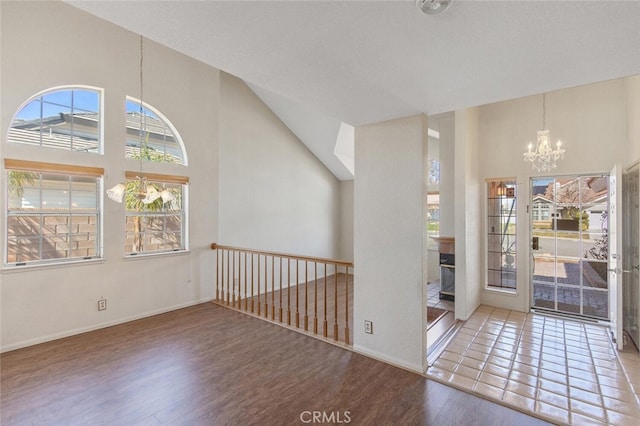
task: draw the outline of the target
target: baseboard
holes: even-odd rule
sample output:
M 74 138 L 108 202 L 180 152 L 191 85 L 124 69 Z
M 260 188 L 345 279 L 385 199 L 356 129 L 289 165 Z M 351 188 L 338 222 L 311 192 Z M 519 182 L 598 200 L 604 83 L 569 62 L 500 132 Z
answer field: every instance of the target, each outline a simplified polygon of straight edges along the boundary
M 353 351 L 360 354 L 374 359 L 391 365 L 420 375 L 424 374 L 426 367 L 426 365 L 407 363 L 404 361 L 361 346 L 359 345 L 353 345 Z
M 0 347 L 0 353 L 2 353 L 55 340 L 104 328 L 160 314 L 184 308 L 211 301 L 211 297 L 188 302 L 138 314 L 123 318 L 86 327 L 78 328 L 58 333 L 26 340 L 16 343 Z

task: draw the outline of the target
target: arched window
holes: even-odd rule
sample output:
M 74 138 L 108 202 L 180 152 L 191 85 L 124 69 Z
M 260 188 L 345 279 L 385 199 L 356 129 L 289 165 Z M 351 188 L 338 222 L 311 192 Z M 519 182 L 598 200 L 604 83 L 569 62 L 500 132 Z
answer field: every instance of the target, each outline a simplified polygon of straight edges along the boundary
M 47 90 L 32 97 L 21 107 L 13 119 L 8 134 L 8 142 L 34 145 L 43 147 L 102 154 L 101 89 L 76 86 L 67 86 Z
M 181 137 L 169 120 L 156 109 L 145 103 L 131 97 L 126 98 L 126 158 L 133 159 L 140 159 L 155 162 L 187 165 L 187 157 Z

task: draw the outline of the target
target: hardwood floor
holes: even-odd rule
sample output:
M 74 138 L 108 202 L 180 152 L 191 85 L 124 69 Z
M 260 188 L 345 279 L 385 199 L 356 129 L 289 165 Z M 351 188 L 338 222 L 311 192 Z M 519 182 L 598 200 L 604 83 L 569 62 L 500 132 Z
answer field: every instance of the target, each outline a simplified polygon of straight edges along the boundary
M 16 425 L 291 425 L 311 423 L 314 411 L 324 413 L 325 417 L 356 425 L 531 425 L 545 423 L 515 411 L 428 380 L 423 377 L 214 304 L 208 303 L 3 354 L 0 358 L 0 421 L 3 426 Z

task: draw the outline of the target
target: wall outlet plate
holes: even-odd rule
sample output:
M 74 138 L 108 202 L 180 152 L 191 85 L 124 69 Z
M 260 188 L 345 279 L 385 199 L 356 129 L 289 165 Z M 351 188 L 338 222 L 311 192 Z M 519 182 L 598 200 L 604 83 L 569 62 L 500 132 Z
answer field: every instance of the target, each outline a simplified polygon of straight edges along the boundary
M 107 308 L 107 303 L 106 299 L 102 299 L 98 300 L 98 310 L 101 311 L 106 310 Z
M 369 334 L 373 334 L 373 328 L 372 321 L 368 320 L 365 320 L 364 323 L 364 329 L 365 333 Z

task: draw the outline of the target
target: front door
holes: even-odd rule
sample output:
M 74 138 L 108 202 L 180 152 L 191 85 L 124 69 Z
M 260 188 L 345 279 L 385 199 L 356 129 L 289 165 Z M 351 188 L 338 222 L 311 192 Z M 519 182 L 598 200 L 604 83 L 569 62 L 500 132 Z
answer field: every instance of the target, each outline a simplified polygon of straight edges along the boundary
M 623 340 L 622 297 L 622 235 L 618 235 L 617 228 L 617 224 L 622 224 L 621 206 L 619 202 L 622 192 L 622 186 L 621 173 L 618 166 L 613 166 L 609 178 L 609 253 L 608 257 L 609 261 L 608 271 L 609 287 L 610 324 L 612 335 L 616 342 L 618 349 L 623 349 Z
M 638 349 L 640 345 L 640 331 L 639 316 L 640 294 L 640 252 L 639 248 L 640 228 L 640 165 L 636 165 L 625 174 L 623 180 L 623 224 L 625 231 L 623 235 L 623 252 L 624 256 L 623 291 L 624 308 L 623 315 L 623 328 Z
M 609 280 L 607 268 L 609 259 L 609 178 L 604 175 L 583 175 L 579 176 L 531 178 L 531 233 L 532 237 L 531 254 L 532 263 L 531 278 L 531 308 L 605 320 L 609 320 Z

